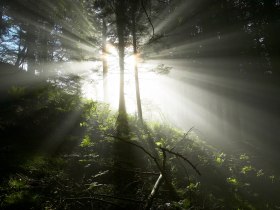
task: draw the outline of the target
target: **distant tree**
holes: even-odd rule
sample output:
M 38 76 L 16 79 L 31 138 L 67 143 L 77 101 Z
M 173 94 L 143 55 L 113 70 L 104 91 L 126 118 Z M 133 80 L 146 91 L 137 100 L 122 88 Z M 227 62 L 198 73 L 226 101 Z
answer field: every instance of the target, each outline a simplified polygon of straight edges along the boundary
M 117 28 L 118 46 L 119 56 L 120 76 L 120 84 L 119 103 L 119 115 L 126 115 L 125 97 L 124 90 L 124 67 L 125 47 L 125 31 L 127 23 L 127 20 L 125 8 L 126 8 L 128 1 L 123 0 L 121 1 L 115 1 L 116 24 Z
M 139 19 L 139 14 L 140 10 L 141 0 L 133 0 L 135 1 L 131 1 L 132 6 L 131 7 L 131 30 L 133 42 L 133 48 L 134 64 L 134 69 L 135 83 L 136 93 L 137 107 L 138 117 L 141 123 L 143 124 L 142 108 L 141 104 L 140 89 L 139 79 L 138 72 L 138 66 L 137 62 L 138 52 L 137 47 L 138 49 L 137 38 L 137 23 Z
M 10 24 L 8 28 L 13 34 L 9 34 L 15 38 L 14 40 L 10 39 L 14 44 L 8 46 L 13 46 L 17 45 L 17 48 L 9 50 L 13 54 L 14 58 L 9 62 L 19 66 L 24 63 L 28 71 L 35 73 L 35 69 L 41 76 L 47 76 L 53 74 L 56 68 L 54 64 L 64 61 L 75 60 L 83 60 L 89 54 L 93 52 L 96 47 L 96 40 L 94 36 L 95 30 L 93 26 L 95 21 L 90 21 L 89 22 L 84 3 L 73 0 L 61 0 L 48 2 L 40 0 L 22 1 L 12 0 L 10 1 L 5 1 L 4 7 L 6 11 L 6 20 L 8 20 Z M 7 54 L 7 49 L 4 54 Z
M 108 101 L 108 82 L 107 84 L 108 76 L 108 51 L 107 47 L 108 43 L 107 38 L 108 40 L 108 34 L 110 33 L 108 28 L 108 24 L 112 25 L 113 19 L 112 14 L 113 16 L 113 10 L 111 5 L 108 1 L 100 0 L 93 1 L 89 0 L 89 4 L 91 4 L 91 13 L 94 18 L 97 19 L 98 24 L 101 32 L 101 38 L 102 42 L 101 43 L 102 57 L 103 77 L 103 89 L 104 101 Z
M 3 1 L 1 1 L 0 6 L 0 38 L 5 32 L 7 27 L 6 23 L 7 24 L 4 17 L 5 13 L 6 12 L 4 12 L 6 8 L 5 9 L 5 5 Z

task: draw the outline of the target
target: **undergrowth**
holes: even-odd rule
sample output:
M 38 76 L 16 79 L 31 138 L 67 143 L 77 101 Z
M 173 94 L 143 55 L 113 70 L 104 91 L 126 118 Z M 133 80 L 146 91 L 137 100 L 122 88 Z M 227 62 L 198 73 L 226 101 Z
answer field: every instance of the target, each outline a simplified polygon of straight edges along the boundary
M 9 90 L 10 99 L 1 103 L 1 116 L 0 120 L 1 138 L 1 172 L 0 203 L 1 209 L 142 209 L 160 173 L 150 156 L 143 148 L 151 153 L 157 152 L 160 158 L 166 158 L 166 167 L 173 184 L 180 197 L 179 201 L 172 201 L 169 196 L 165 185 L 160 186 L 151 209 L 279 209 L 280 205 L 277 199 L 279 192 L 279 176 L 253 165 L 253 158 L 246 154 L 229 155 L 209 145 L 198 136 L 194 128 L 186 132 L 167 125 L 147 121 L 146 127 L 141 126 L 137 119 L 128 115 L 129 135 L 125 140 L 115 138 L 117 113 L 111 111 L 108 105 L 84 99 L 79 96 L 78 86 L 70 91 L 66 91 L 68 83 L 64 81 L 64 86 L 56 82 L 43 84 L 35 88 L 13 87 Z M 201 177 L 195 172 L 190 164 L 178 156 L 163 152 L 162 148 L 178 153 L 194 164 L 201 174 Z M 152 139 L 155 147 L 153 152 L 147 142 Z M 132 142 L 129 147 L 123 146 Z

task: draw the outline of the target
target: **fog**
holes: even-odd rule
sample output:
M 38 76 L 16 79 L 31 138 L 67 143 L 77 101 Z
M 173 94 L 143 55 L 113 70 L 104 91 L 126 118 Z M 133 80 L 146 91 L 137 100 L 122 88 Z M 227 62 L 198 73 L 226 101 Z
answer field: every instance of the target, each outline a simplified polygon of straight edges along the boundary
M 212 64 L 212 68 L 216 67 L 215 71 L 205 64 L 203 69 L 195 67 L 204 65 L 191 65 L 185 60 L 177 60 L 161 60 L 167 65 L 172 67 L 170 74 L 163 76 L 159 76 L 157 83 L 150 87 L 161 91 L 149 98 L 151 104 L 156 104 L 155 108 L 146 111 L 155 114 L 160 111 L 162 120 L 167 120 L 171 125 L 176 126 L 186 131 L 193 127 L 200 137 L 209 144 L 214 146 L 218 149 L 225 151 L 231 154 L 250 154 L 258 163 L 262 167 L 268 167 L 275 168 L 279 159 L 280 139 L 280 131 L 279 127 L 280 123 L 279 111 L 280 103 L 280 92 L 274 85 L 258 81 L 252 81 L 245 77 L 232 77 L 227 71 L 223 72 L 217 68 L 221 65 Z M 222 62 L 217 60 L 217 64 Z M 149 61 L 152 63 L 157 61 Z

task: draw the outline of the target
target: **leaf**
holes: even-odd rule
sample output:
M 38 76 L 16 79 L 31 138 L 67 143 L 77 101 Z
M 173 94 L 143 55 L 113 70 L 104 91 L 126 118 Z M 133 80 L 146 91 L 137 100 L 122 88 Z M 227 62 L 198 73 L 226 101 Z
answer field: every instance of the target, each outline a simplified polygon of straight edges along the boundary
M 233 185 L 238 185 L 238 182 L 236 178 L 230 177 L 228 179 L 227 177 L 227 182 Z
M 245 174 L 253 170 L 253 167 L 251 166 L 245 166 L 241 169 L 241 173 Z
M 103 184 L 99 184 L 98 182 L 93 182 L 89 184 L 88 190 L 92 190 L 94 188 L 101 186 L 103 186 Z
M 87 135 L 85 135 L 80 145 L 82 147 L 87 147 L 95 145 L 91 142 L 91 141 L 90 137 Z
M 156 142 L 155 144 L 160 147 L 161 145 L 162 147 L 162 142 Z
M 8 92 L 9 94 L 16 97 L 20 97 L 24 95 L 26 91 L 25 87 L 16 86 L 12 86 L 10 90 Z
M 263 176 L 264 174 L 263 170 L 261 168 L 257 173 L 257 177 Z

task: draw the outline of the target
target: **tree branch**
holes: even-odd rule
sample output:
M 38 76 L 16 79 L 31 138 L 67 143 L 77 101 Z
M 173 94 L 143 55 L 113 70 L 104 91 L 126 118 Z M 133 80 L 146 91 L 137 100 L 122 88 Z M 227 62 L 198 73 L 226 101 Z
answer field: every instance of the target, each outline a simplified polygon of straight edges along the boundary
M 174 147 L 175 149 L 175 146 L 182 142 L 184 140 L 185 140 L 188 135 L 194 128 L 194 126 L 192 127 L 183 135 L 182 139 L 178 141 Z M 172 148 L 172 150 L 173 150 L 173 149 Z
M 141 0 L 141 5 L 149 22 L 152 28 L 153 34 L 152 35 L 152 39 L 154 36 L 155 32 L 154 27 L 150 18 L 146 10 L 143 0 Z
M 130 198 L 127 198 L 115 196 L 102 194 L 91 194 L 91 196 L 80 197 L 66 198 L 63 200 L 84 200 L 89 199 L 87 200 L 93 199 L 97 199 L 94 197 L 98 197 L 111 198 L 113 199 L 126 201 L 137 203 L 143 203 L 143 201 L 142 200 L 138 200 Z
M 145 153 L 151 158 L 155 161 L 156 161 L 156 158 L 147 150 L 142 146 L 137 144 L 138 143 L 135 143 L 131 141 L 126 140 L 117 136 L 106 134 L 104 135 L 110 137 L 111 137 L 124 142 L 132 145 L 140 149 Z
M 93 200 L 109 204 L 117 207 L 121 208 L 123 207 L 115 203 L 101 199 L 96 198 L 92 197 L 78 197 L 76 198 L 66 198 L 62 201 L 70 200 L 74 200 L 72 201 L 79 200 Z
M 165 151 L 176 156 L 177 157 L 178 157 L 186 161 L 201 177 L 201 173 L 200 172 L 192 162 L 187 159 L 187 158 L 180 154 L 176 152 L 174 152 L 166 148 L 161 147 L 159 148 L 163 151 Z
M 154 199 L 157 193 L 163 178 L 162 174 L 160 174 L 150 194 L 147 201 L 145 206 L 145 210 L 149 210 L 151 207 Z

